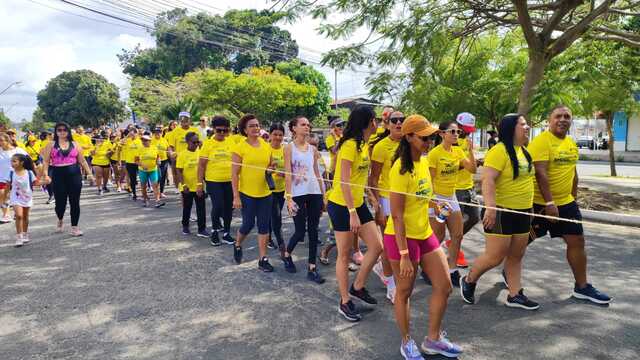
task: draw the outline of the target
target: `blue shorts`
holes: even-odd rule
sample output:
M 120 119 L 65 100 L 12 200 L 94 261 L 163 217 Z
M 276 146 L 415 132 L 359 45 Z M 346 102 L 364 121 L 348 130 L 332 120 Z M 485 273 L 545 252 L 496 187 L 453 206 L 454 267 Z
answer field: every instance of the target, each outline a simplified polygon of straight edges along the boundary
M 145 184 L 148 181 L 153 184 L 158 183 L 159 176 L 158 173 L 157 169 L 156 169 L 152 171 L 147 171 L 139 170 L 138 172 L 141 184 Z

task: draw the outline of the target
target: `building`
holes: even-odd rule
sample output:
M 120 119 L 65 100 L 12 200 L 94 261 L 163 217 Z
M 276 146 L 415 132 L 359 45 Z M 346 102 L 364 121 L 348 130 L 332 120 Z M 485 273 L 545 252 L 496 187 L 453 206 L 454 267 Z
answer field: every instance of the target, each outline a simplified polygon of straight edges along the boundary
M 352 110 L 358 105 L 363 105 L 380 106 L 384 105 L 373 100 L 360 97 L 356 97 L 352 98 L 347 98 L 339 99 L 336 101 L 332 102 L 331 107 L 335 109 L 338 108 L 346 108 Z

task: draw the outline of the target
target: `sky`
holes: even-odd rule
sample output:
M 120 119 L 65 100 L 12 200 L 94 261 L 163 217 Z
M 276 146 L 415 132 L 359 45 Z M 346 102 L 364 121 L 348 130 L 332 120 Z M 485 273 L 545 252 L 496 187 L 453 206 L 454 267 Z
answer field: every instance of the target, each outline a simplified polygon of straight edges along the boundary
M 132 49 L 139 43 L 143 48 L 154 47 L 154 40 L 143 29 L 63 4 L 56 0 L 0 0 L 0 33 L 4 35 L 0 39 L 0 92 L 14 82 L 21 82 L 0 95 L 0 107 L 15 123 L 25 119 L 29 120 L 37 104 L 36 93 L 45 87 L 47 81 L 64 71 L 90 69 L 100 74 L 119 87 L 122 96 L 126 97 L 129 84 L 127 77 L 122 72 L 116 55 L 124 49 Z M 348 42 L 328 40 L 315 32 L 319 22 L 306 18 L 294 24 L 284 24 L 280 26 L 290 31 L 301 48 L 299 57 L 317 60 L 320 54 Z M 338 74 L 337 85 L 339 98 L 365 94 L 364 80 L 368 74 L 361 72 L 345 71 Z M 198 6 L 206 3 L 214 13 L 231 9 L 229 1 L 219 0 L 175 1 Z M 233 0 L 233 7 L 238 9 L 253 8 L 261 9 L 269 6 L 266 0 Z M 334 70 L 311 64 L 326 75 L 330 83 L 334 85 Z

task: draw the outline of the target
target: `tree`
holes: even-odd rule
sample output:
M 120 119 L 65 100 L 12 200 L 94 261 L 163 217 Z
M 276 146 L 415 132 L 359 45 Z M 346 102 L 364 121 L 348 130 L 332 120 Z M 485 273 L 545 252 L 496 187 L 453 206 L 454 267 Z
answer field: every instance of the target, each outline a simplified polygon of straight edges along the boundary
M 311 66 L 305 65 L 296 59 L 290 62 L 281 62 L 276 64 L 275 68 L 279 73 L 287 76 L 294 80 L 299 84 L 305 84 L 314 86 L 318 91 L 313 103 L 307 106 L 299 108 L 295 110 L 296 115 L 301 115 L 306 117 L 311 121 L 320 121 L 329 109 L 331 101 L 331 86 L 323 74 L 316 70 Z
M 586 116 L 592 116 L 597 112 L 606 119 L 609 142 L 610 176 L 617 176 L 615 165 L 613 122 L 614 114 L 618 111 L 624 111 L 628 114 L 637 113 L 640 109 L 639 105 L 634 98 L 634 92 L 640 88 L 640 62 L 639 51 L 622 47 L 618 44 L 599 42 L 581 44 L 572 50 L 574 60 L 571 64 L 571 72 L 575 74 L 580 83 L 582 91 L 581 98 L 581 111 Z
M 312 16 L 326 20 L 334 11 L 343 14 L 338 24 L 324 23 L 320 31 L 333 39 L 349 37 L 358 28 L 367 27 L 371 34 L 363 41 L 330 51 L 322 61 L 336 67 L 343 67 L 350 63 L 371 64 L 388 68 L 377 75 L 383 77 L 403 66 L 406 60 L 420 55 L 420 51 L 438 39 L 433 36 L 446 31 L 450 38 L 474 38 L 481 34 L 495 30 L 503 31 L 516 28 L 521 30 L 527 44 L 527 65 L 518 98 L 518 112 L 528 115 L 537 88 L 543 80 L 545 70 L 552 60 L 561 54 L 580 38 L 620 42 L 629 46 L 640 47 L 640 34 L 625 30 L 623 26 L 628 18 L 640 16 L 640 1 L 620 0 L 604 0 L 600 1 L 570 0 L 544 1 L 504 0 L 481 1 L 473 0 L 428 0 L 414 3 L 403 0 L 375 0 L 354 2 L 345 0 L 333 0 L 318 6 L 317 1 L 301 0 L 289 0 L 289 10 L 294 13 L 311 11 Z M 385 40 L 374 52 L 369 51 L 367 45 Z
M 141 77 L 134 77 L 131 81 L 131 87 L 128 102 L 129 107 L 137 114 L 148 119 L 150 123 L 154 124 L 171 120 L 176 120 L 178 117 L 167 117 L 168 113 L 164 109 L 170 105 L 174 104 L 180 100 L 184 91 L 183 85 L 177 77 L 175 81 L 165 81 L 154 79 L 148 79 Z
M 282 61 L 287 61 L 297 58 L 299 48 L 288 32 L 273 25 L 281 20 L 286 14 L 265 10 L 261 11 L 251 10 L 230 10 L 223 16 L 200 13 L 192 16 L 188 15 L 186 9 L 175 9 L 159 15 L 155 22 L 154 29 L 151 33 L 156 37 L 156 48 L 142 50 L 138 47 L 130 51 L 125 50 L 118 56 L 124 73 L 132 76 L 168 80 L 176 76 L 182 76 L 197 69 L 222 68 L 239 73 L 249 68 L 275 64 Z
M 0 126 L 5 126 L 3 127 L 7 128 L 11 126 L 11 121 L 9 117 L 5 114 L 3 109 L 0 109 Z
M 79 71 L 64 72 L 47 82 L 45 89 L 41 90 L 37 96 L 39 108 L 44 112 L 45 118 L 49 121 L 64 121 L 73 126 L 82 125 L 88 127 L 95 127 L 115 121 L 124 115 L 125 111 L 124 104 L 120 101 L 118 89 L 115 85 L 110 83 L 102 76 L 90 70 L 77 70 Z
M 41 132 L 54 127 L 55 123 L 46 120 L 46 117 L 44 112 L 41 108 L 37 107 L 34 111 L 31 121 L 24 121 L 21 128 L 23 132 L 31 131 L 35 133 Z

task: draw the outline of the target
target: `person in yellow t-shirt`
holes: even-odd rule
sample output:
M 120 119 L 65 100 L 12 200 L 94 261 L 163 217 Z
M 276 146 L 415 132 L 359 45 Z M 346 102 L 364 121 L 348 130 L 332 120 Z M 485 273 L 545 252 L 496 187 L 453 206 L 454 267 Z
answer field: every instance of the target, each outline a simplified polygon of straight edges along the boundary
M 167 140 L 169 147 L 168 153 L 170 157 L 175 159 L 180 152 L 185 151 L 187 147 L 186 136 L 187 132 L 194 132 L 198 134 L 199 130 L 195 127 L 192 124 L 191 116 L 189 112 L 182 111 L 179 116 L 180 125 L 167 134 Z
M 410 315 L 409 302 L 419 265 L 426 271 L 432 282 L 433 290 L 429 304 L 431 312 L 425 346 L 438 347 L 441 337 L 442 320 L 446 309 L 451 288 L 445 254 L 431 228 L 426 214 L 433 194 L 428 161 L 423 155 L 431 145 L 439 129 L 432 125 L 422 115 L 412 115 L 407 117 L 402 125 L 402 134 L 397 154 L 392 161 L 393 165 L 389 171 L 389 182 L 391 215 L 388 219 L 384 231 L 384 249 L 390 261 L 397 284 L 397 291 L 394 303 L 397 324 L 400 330 L 402 352 L 407 353 L 415 344 L 410 335 Z M 447 347 L 449 352 L 456 356 L 462 353 L 460 346 L 448 342 Z
M 112 181 L 116 188 L 116 192 L 121 192 L 121 170 L 120 159 L 121 147 L 120 140 L 118 132 L 114 132 L 108 136 L 111 143 L 111 151 L 110 162 L 112 174 Z
M 153 134 L 151 140 L 151 146 L 155 147 L 158 151 L 160 163 L 158 168 L 159 182 L 159 193 L 160 198 L 166 198 L 166 195 L 164 193 L 167 182 L 167 175 L 170 161 L 169 160 L 168 153 L 169 145 L 167 140 L 162 137 L 162 127 L 155 127 L 153 130 Z
M 440 124 L 439 129 L 439 139 L 441 143 L 428 152 L 427 157 L 429 164 L 435 198 L 439 206 L 448 207 L 450 215 L 444 218 L 444 222 L 440 222 L 440 218 L 436 219 L 434 208 L 430 208 L 430 224 L 439 240 L 443 242 L 447 226 L 449 231 L 451 242 L 448 248 L 448 259 L 452 282 L 455 287 L 459 282 L 460 273 L 457 268 L 457 261 L 463 235 L 463 220 L 460 207 L 455 194 L 455 189 L 458 173 L 463 168 L 472 173 L 476 173 L 476 163 L 471 146 L 468 158 L 457 145 L 458 137 L 462 132 L 456 121 L 448 121 Z
M 330 162 L 328 170 L 329 175 L 331 181 L 333 178 L 335 169 L 337 146 L 342 136 L 345 121 L 339 117 L 334 119 L 330 123 L 330 133 L 325 140 L 325 144 L 330 156 Z
M 32 135 L 30 135 L 27 140 L 27 142 L 25 145 L 25 150 L 35 165 L 38 166 L 40 163 L 40 149 L 41 151 L 40 143 L 36 137 Z
M 461 292 L 464 301 L 473 304 L 475 300 L 475 288 L 477 282 L 484 273 L 504 261 L 506 278 L 509 285 L 509 293 L 505 306 L 535 311 L 540 306 L 525 296 L 521 284 L 522 261 L 527 246 L 531 221 L 530 213 L 533 203 L 533 184 L 534 170 L 531 156 L 525 147 L 528 138 L 529 128 L 525 118 L 518 114 L 507 114 L 500 122 L 498 126 L 500 142 L 487 152 L 484 161 L 482 188 L 484 203 L 487 208 L 483 210 L 483 221 L 485 236 L 485 252 L 476 258 L 468 274 L 460 280 Z M 528 214 L 511 213 L 500 209 L 520 211 Z
M 81 126 L 76 127 L 76 132 L 73 136 L 74 140 L 79 143 L 78 144 L 82 146 L 83 150 L 83 155 L 87 160 L 90 165 L 91 163 L 91 155 L 90 155 L 93 150 L 93 146 L 92 139 L 89 135 L 85 134 L 84 128 Z
M 155 208 L 159 208 L 165 205 L 161 200 L 158 181 L 159 177 L 158 165 L 160 161 L 160 151 L 156 146 L 152 144 L 152 138 L 147 133 L 141 136 L 142 147 L 138 151 L 135 158 L 138 169 L 138 173 L 140 180 L 142 193 L 145 207 L 149 207 L 149 199 L 147 191 L 147 183 L 150 183 L 153 189 L 155 200 Z
M 232 173 L 233 207 L 237 209 L 242 209 L 242 225 L 238 231 L 234 251 L 234 259 L 237 264 L 242 263 L 242 243 L 253 228 L 257 219 L 259 254 L 258 268 L 264 272 L 272 272 L 273 268 L 267 257 L 267 245 L 270 228 L 272 201 L 271 191 L 266 178 L 268 176 L 272 176 L 271 146 L 260 138 L 260 122 L 253 114 L 246 114 L 239 120 L 238 127 L 241 135 L 246 136 L 246 140 L 242 141 L 235 145 L 232 151 Z
M 393 158 L 402 137 L 402 125 L 405 120 L 405 116 L 402 112 L 396 111 L 386 116 L 386 131 L 373 138 L 369 145 L 370 149 L 372 148 L 371 157 L 371 171 L 369 177 L 369 186 L 371 186 L 371 192 L 377 201 L 379 205 L 375 210 L 375 217 L 376 221 L 382 232 L 391 213 L 389 198 L 389 171 L 391 167 Z M 387 291 L 387 298 L 393 302 L 395 291 L 395 285 L 391 267 L 385 253 L 383 252 L 380 263 L 375 265 L 374 270 L 381 280 L 386 285 Z
M 285 185 L 284 162 L 284 148 L 282 143 L 284 138 L 285 129 L 281 123 L 273 123 L 270 128 L 269 133 L 269 139 L 271 150 L 272 162 L 275 170 L 272 175 L 275 184 L 275 188 L 272 192 L 272 205 L 270 231 L 268 242 L 268 247 L 274 249 L 284 249 L 284 242 L 282 234 L 282 217 L 281 213 L 285 202 Z M 277 243 L 277 248 L 271 237 L 271 233 L 274 233 Z
M 138 180 L 138 166 L 135 159 L 142 145 L 140 138 L 138 136 L 138 130 L 133 127 L 125 131 L 127 132 L 126 138 L 121 141 L 122 148 L 121 155 L 122 160 L 121 161 L 125 163 L 125 167 L 129 182 L 129 189 L 133 201 L 137 200 L 136 188 Z M 142 186 L 146 186 L 146 184 L 142 184 Z
M 221 243 L 219 231 L 223 231 L 222 242 L 226 244 L 235 244 L 235 239 L 231 236 L 230 229 L 233 209 L 232 205 L 233 199 L 233 194 L 231 180 L 231 161 L 232 147 L 236 146 L 231 140 L 229 136 L 230 132 L 230 121 L 223 116 L 218 115 L 213 117 L 211 126 L 214 131 L 214 135 L 205 141 L 200 151 L 200 157 L 198 174 L 199 182 L 206 183 L 206 193 L 210 196 L 212 209 L 211 213 L 212 229 L 210 241 L 212 246 L 219 246 Z M 222 226 L 220 223 L 220 218 L 222 218 Z
M 362 316 L 355 307 L 349 296 L 355 296 L 368 303 L 375 304 L 376 300 L 370 296 L 365 287 L 366 281 L 382 250 L 382 242 L 380 233 L 367 206 L 364 202 L 364 189 L 367 184 L 370 163 L 368 145 L 364 139 L 368 139 L 375 130 L 375 113 L 370 106 L 356 106 L 351 113 L 343 135 L 337 146 L 336 165 L 331 194 L 329 195 L 327 208 L 335 233 L 338 251 L 336 271 L 340 296 L 339 313 L 350 321 L 359 321 Z M 356 235 L 364 241 L 368 250 L 365 255 L 355 280 L 349 289 L 348 273 L 349 257 Z M 375 209 L 379 204 L 372 204 Z
M 559 105 L 552 109 L 548 120 L 549 124 L 549 130 L 542 133 L 532 140 L 527 147 L 531 155 L 536 169 L 536 178 L 534 184 L 534 212 L 567 219 L 582 220 L 581 212 L 576 201 L 578 185 L 578 178 L 576 168 L 579 155 L 576 143 L 568 134 L 572 121 L 572 114 L 569 108 L 563 105 Z M 588 283 L 587 274 L 587 256 L 585 250 L 585 241 L 583 228 L 580 223 L 548 220 L 543 218 L 534 217 L 532 223 L 533 231 L 530 241 L 549 233 L 551 237 L 562 237 L 567 245 L 567 257 L 575 279 L 575 284 L 572 296 L 579 299 L 585 299 L 600 304 L 605 304 L 611 302 L 611 298 Z
M 204 188 L 202 183 L 198 181 L 199 147 L 198 149 L 199 140 L 197 132 L 189 132 L 184 136 L 188 147 L 178 154 L 176 161 L 178 187 L 182 195 L 182 231 L 183 235 L 190 235 L 191 233 L 189 228 L 190 216 L 194 201 L 196 205 L 197 222 L 198 228 L 197 236 L 207 238 L 211 235 L 206 230 L 206 210 Z
M 91 149 L 90 155 L 92 158 L 92 164 L 95 175 L 96 182 L 96 186 L 98 190 L 98 195 L 102 195 L 110 176 L 110 162 L 109 158 L 112 153 L 112 145 L 110 141 L 105 139 L 102 135 L 94 136 L 95 146 Z
M 467 158 L 471 156 L 470 152 L 473 152 L 473 134 L 476 130 L 475 125 L 475 118 L 471 113 L 464 112 L 457 115 L 456 121 L 463 131 L 459 137 L 457 145 L 464 153 Z M 476 203 L 475 197 L 474 182 L 473 174 L 465 169 L 461 169 L 458 174 L 455 189 L 456 198 L 459 202 L 466 203 Z M 463 215 L 463 236 L 479 222 L 479 209 L 473 206 L 460 204 L 461 211 Z M 460 251 L 457 261 L 458 267 L 464 268 L 468 266 L 463 251 Z

